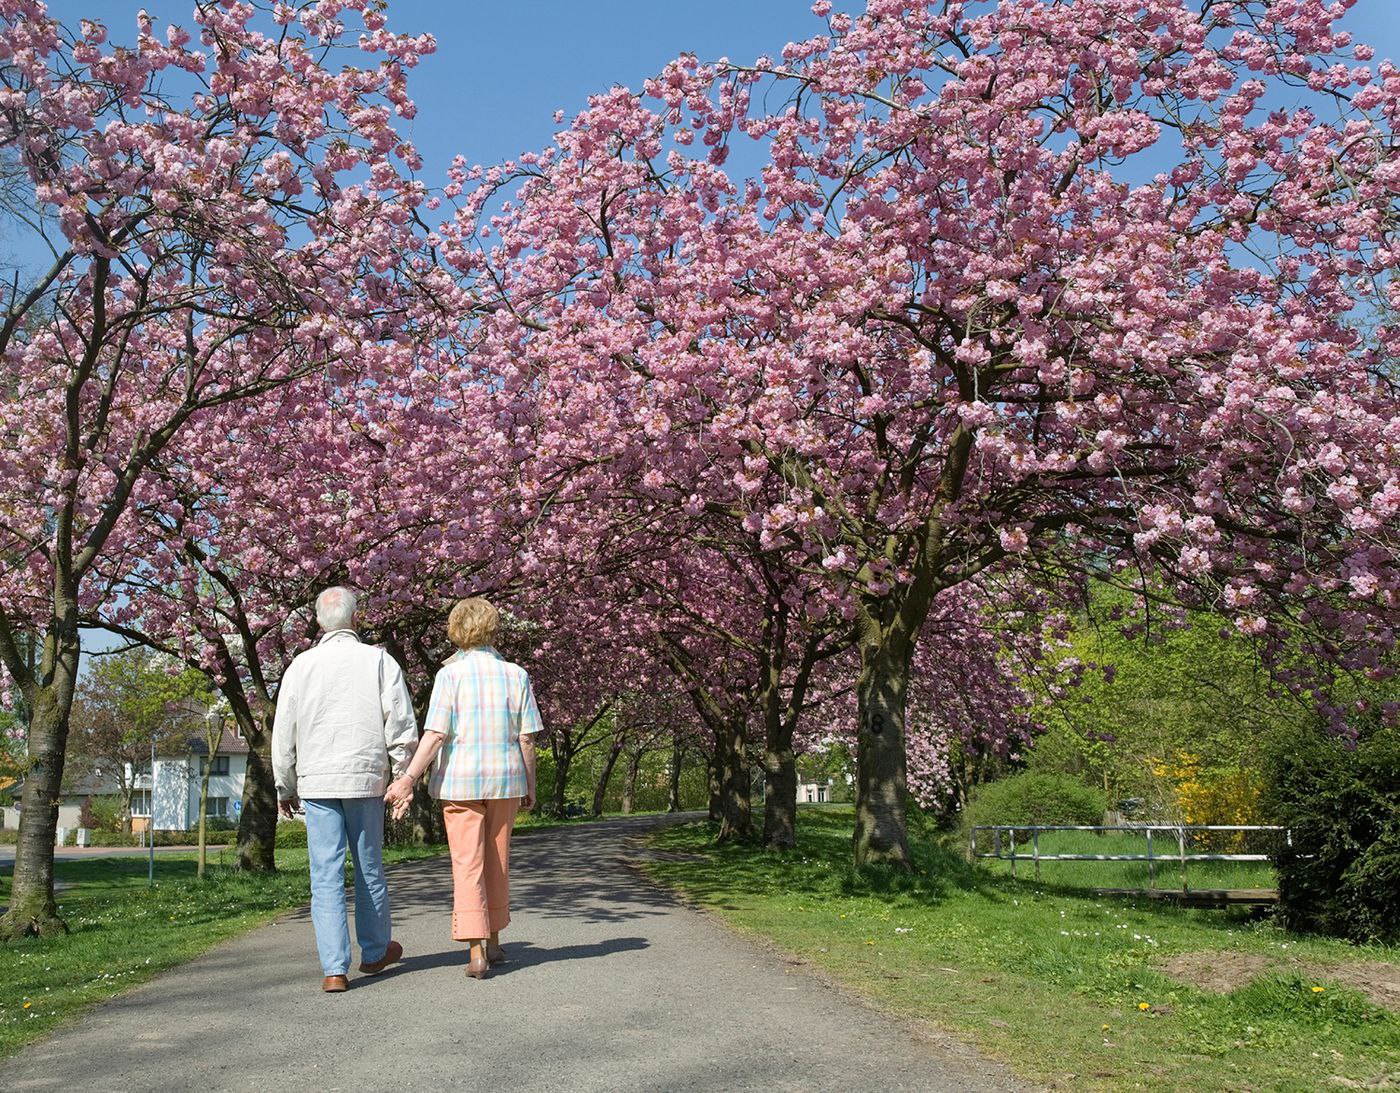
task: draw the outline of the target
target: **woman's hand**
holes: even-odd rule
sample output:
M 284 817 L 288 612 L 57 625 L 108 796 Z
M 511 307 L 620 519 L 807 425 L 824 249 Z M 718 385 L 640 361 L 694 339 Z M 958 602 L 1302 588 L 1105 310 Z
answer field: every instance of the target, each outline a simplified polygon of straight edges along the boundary
M 407 813 L 413 797 L 413 780 L 406 774 L 394 780 L 387 789 L 384 798 L 386 803 L 392 806 L 391 818 L 398 821 Z
M 520 798 L 521 806 L 521 811 L 529 811 L 535 806 L 536 798 L 534 787 L 530 787 L 525 795 Z

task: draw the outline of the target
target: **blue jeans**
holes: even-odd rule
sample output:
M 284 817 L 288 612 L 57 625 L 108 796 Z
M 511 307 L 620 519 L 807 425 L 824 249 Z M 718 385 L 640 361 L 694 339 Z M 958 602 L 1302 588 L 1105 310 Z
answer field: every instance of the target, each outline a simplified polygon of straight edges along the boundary
M 382 959 L 391 938 L 390 906 L 382 861 L 384 803 L 381 797 L 330 799 L 302 799 L 306 821 L 312 896 L 311 911 L 320 959 L 325 976 L 348 974 L 351 957 L 344 879 L 347 847 L 354 861 L 356 933 L 363 964 Z

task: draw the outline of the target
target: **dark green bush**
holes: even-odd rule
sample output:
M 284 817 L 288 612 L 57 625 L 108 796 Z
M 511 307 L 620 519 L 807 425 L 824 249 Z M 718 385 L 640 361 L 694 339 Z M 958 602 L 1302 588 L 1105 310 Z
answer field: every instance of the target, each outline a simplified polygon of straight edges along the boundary
M 293 821 L 282 821 L 277 824 L 275 836 L 275 847 L 280 848 L 306 848 L 307 844 L 306 828 L 303 822 Z
M 1279 918 L 1288 929 L 1338 936 L 1357 942 L 1395 942 L 1400 940 L 1400 731 L 1393 727 L 1375 727 L 1363 732 L 1354 746 L 1313 728 L 1283 735 L 1269 758 L 1265 807 L 1272 821 L 1291 829 L 1291 844 L 1281 845 L 1276 858 L 1279 881 Z
M 1106 805 L 1103 793 L 1067 775 L 1025 772 L 977 786 L 972 792 L 966 811 L 966 824 L 971 825 L 1054 825 L 1094 825 L 1102 823 Z

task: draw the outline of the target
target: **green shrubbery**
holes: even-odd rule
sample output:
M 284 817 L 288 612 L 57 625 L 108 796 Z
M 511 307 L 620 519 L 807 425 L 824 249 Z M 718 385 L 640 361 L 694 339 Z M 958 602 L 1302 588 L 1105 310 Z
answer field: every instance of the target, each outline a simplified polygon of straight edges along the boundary
M 86 817 L 79 817 L 91 822 L 80 824 L 96 831 L 121 832 L 124 807 L 123 798 L 117 794 L 105 794 L 87 798 L 85 805 Z
M 284 821 L 277 824 L 275 836 L 275 847 L 280 848 L 306 848 L 308 843 L 305 824 L 294 821 Z
M 967 825 L 1038 825 L 1047 824 L 1094 825 L 1102 823 L 1106 802 L 1103 793 L 1067 775 L 1025 772 L 978 786 L 974 789 L 966 811 Z
M 1279 878 L 1279 917 L 1289 929 L 1340 936 L 1359 942 L 1400 940 L 1400 729 L 1375 728 L 1363 733 L 1354 746 L 1314 729 L 1286 735 L 1273 751 L 1266 804 L 1273 821 L 1291 828 L 1291 845 L 1282 846 L 1276 860 Z

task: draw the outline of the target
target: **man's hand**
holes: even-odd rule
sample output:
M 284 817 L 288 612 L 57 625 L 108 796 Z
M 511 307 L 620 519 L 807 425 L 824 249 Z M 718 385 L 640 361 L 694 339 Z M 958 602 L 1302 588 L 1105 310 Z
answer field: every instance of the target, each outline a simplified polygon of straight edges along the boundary
M 299 797 L 293 796 L 285 799 L 280 799 L 278 803 L 278 809 L 281 816 L 290 819 L 294 817 L 295 812 L 299 810 L 300 806 Z

